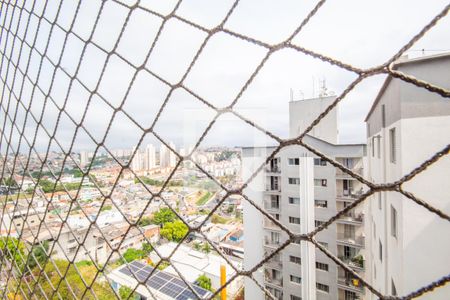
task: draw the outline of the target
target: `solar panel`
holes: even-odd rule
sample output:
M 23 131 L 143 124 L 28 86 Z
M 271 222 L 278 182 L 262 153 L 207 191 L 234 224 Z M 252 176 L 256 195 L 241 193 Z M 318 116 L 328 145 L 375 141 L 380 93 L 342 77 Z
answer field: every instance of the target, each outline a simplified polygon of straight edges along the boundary
M 125 268 L 120 269 L 120 272 L 126 275 L 131 276 L 132 276 L 130 270 L 129 272 L 128 268 L 124 267 Z
M 200 287 L 193 285 L 193 289 L 201 296 L 204 296 L 210 292 Z
M 182 300 L 197 299 L 197 297 L 189 288 L 183 280 L 174 275 L 157 270 L 156 269 L 149 279 L 148 277 L 154 269 L 154 268 L 138 261 L 134 261 L 128 265 L 132 272 L 125 266 L 120 271 L 121 273 L 134 278 L 133 273 L 139 281 L 145 281 L 147 278 L 146 285 L 150 288 L 156 290 L 166 295 L 171 298 L 178 300 Z M 206 297 L 210 292 L 196 285 L 192 285 L 196 292 L 202 297 Z
M 130 264 L 129 265 L 139 268 L 142 268 L 146 266 L 147 265 L 145 265 L 142 263 L 138 261 L 134 261 Z
M 183 300 L 196 299 L 197 297 L 189 290 L 185 290 L 175 298 L 177 299 L 175 300 Z
M 167 282 L 160 282 L 152 280 L 148 280 L 146 284 L 148 287 L 158 290 Z
M 166 273 L 160 272 L 158 275 L 158 277 L 160 277 L 164 279 L 169 281 L 170 280 L 173 278 L 175 278 L 175 277 L 171 275 Z
M 170 282 L 160 289 L 160 293 L 161 292 L 165 294 L 174 298 L 184 290 L 186 289 L 184 288 L 179 286 L 171 283 L 172 282 Z
M 186 287 L 186 284 L 180 279 L 173 277 L 173 280 L 172 278 L 171 283 L 173 283 L 183 287 Z

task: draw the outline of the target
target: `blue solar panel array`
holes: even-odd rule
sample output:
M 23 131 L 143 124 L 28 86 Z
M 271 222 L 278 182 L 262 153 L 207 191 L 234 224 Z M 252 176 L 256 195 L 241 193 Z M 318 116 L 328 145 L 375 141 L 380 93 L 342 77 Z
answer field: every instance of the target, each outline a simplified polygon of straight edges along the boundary
M 154 268 L 138 261 L 135 261 L 127 265 L 130 268 L 124 267 L 119 272 L 132 277 L 136 278 L 143 283 L 147 278 L 146 284 L 149 288 L 153 289 L 177 300 L 183 300 L 196 299 L 198 298 L 180 278 L 164 272 L 157 270 L 156 269 L 149 279 L 149 275 L 154 269 Z M 195 285 L 193 285 L 194 290 L 203 298 L 213 295 L 209 291 Z

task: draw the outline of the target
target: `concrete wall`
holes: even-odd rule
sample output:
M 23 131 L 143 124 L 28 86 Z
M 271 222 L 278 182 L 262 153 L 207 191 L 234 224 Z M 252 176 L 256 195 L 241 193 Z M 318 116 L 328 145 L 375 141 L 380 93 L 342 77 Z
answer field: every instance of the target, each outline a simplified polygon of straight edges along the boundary
M 366 229 L 368 237 L 367 241 L 370 251 L 367 278 L 381 293 L 392 294 L 392 280 L 398 295 L 402 296 L 418 289 L 448 274 L 448 267 L 450 263 L 450 240 L 442 237 L 447 236 L 450 231 L 450 225 L 431 212 L 395 192 L 384 192 L 373 196 L 367 201 L 368 223 Z M 392 182 L 408 173 L 447 145 L 450 138 L 450 102 L 446 99 L 410 84 L 392 80 L 368 120 L 368 156 L 366 162 L 367 178 L 377 183 Z M 448 201 L 450 194 L 449 178 L 450 162 L 449 157 L 445 157 L 403 186 L 405 190 L 411 192 L 421 199 L 449 214 L 450 206 Z M 399 70 L 416 77 L 447 88 L 450 87 L 450 79 L 447 72 L 450 67 L 450 56 L 436 60 L 426 60 L 419 63 L 411 63 L 398 66 Z M 446 286 L 421 297 L 425 299 L 447 299 L 450 292 L 450 287 Z M 391 162 L 389 132 L 394 127 L 396 131 L 396 163 Z M 392 236 L 391 223 L 391 208 L 396 209 L 398 221 L 397 237 Z M 386 121 L 384 129 L 381 122 L 381 104 L 386 104 Z M 371 148 L 374 136 L 380 143 L 380 154 L 377 148 L 373 157 Z M 379 257 L 379 241 L 382 245 L 382 261 Z M 372 299 L 378 298 L 372 295 Z
M 330 97 L 316 98 L 289 102 L 290 137 L 295 137 L 302 133 L 334 100 L 335 96 Z M 328 113 L 309 133 L 311 135 L 333 144 L 337 143 L 338 132 L 337 125 L 337 109 L 336 107 Z

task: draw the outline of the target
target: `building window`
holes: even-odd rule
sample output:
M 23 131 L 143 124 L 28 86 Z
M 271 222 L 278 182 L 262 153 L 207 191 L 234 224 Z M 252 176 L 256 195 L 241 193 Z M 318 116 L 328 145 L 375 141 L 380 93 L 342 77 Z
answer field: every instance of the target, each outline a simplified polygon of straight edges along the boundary
M 319 227 L 321 225 L 325 223 L 325 222 L 317 220 L 315 220 L 315 227 Z
M 317 166 L 326 166 L 327 163 L 326 160 L 325 160 L 321 158 L 314 158 L 314 165 Z
M 345 290 L 344 293 L 344 300 L 358 300 L 359 298 L 354 292 Z
M 328 273 L 329 269 L 329 265 L 324 263 L 318 262 L 316 262 L 316 268 L 323 271 L 327 271 Z
M 289 223 L 294 224 L 300 224 L 300 218 L 296 217 L 293 217 L 289 216 Z
M 324 292 L 329 293 L 329 286 L 318 282 L 316 284 L 317 289 L 320 291 Z
M 389 139 L 390 145 L 389 143 L 390 149 L 390 161 L 393 163 L 397 162 L 396 161 L 396 130 L 395 128 L 391 128 L 389 131 Z
M 393 279 L 391 279 L 391 287 L 392 293 L 391 291 L 392 296 L 397 296 L 397 292 L 396 287 L 394 283 Z
M 299 158 L 288 158 L 288 164 L 291 165 L 299 165 Z
M 372 219 L 373 227 L 373 235 L 375 241 L 376 238 L 376 225 L 374 221 Z
M 327 208 L 327 201 L 325 200 L 315 200 L 315 207 L 322 208 Z
M 376 265 L 374 264 L 373 268 L 374 272 L 374 279 L 376 279 L 377 275 L 376 269 Z
M 300 183 L 300 178 L 288 178 L 288 183 L 294 185 L 299 185 Z
M 290 275 L 290 281 L 294 283 L 301 284 L 301 278 L 297 276 L 294 275 Z
M 280 208 L 279 207 L 279 195 L 271 195 L 271 208 L 276 209 Z
M 280 234 L 276 232 L 271 232 L 271 244 L 279 244 L 280 242 Z
M 266 286 L 267 289 L 272 295 L 275 299 L 281 299 L 283 298 L 283 294 L 282 291 L 271 287 Z M 266 298 L 268 298 L 267 296 Z
M 290 300 L 302 300 L 302 298 L 298 296 L 294 295 L 290 295 Z
M 377 158 L 381 158 L 381 139 L 380 141 L 381 137 L 379 136 L 377 136 Z
M 290 262 L 297 264 L 301 264 L 301 258 L 299 257 L 290 255 L 289 258 Z
M 378 205 L 380 211 L 382 208 L 382 195 L 380 191 L 378 194 Z
M 280 214 L 274 213 L 276 214 L 270 214 L 272 217 L 278 221 L 280 220 Z
M 372 157 L 375 157 L 375 137 L 372 137 L 372 144 L 371 142 L 372 146 L 371 144 L 372 148 L 371 146 L 372 150 Z
M 382 255 L 383 253 L 381 240 L 379 240 L 379 258 L 382 263 Z
M 397 222 L 397 212 L 395 208 L 391 205 L 391 235 L 396 238 L 397 238 L 397 230 L 398 229 Z
M 327 179 L 314 179 L 314 184 L 315 186 L 319 186 L 326 187 L 327 185 Z
M 318 245 L 319 244 L 325 248 L 328 249 L 328 243 L 324 242 L 322 242 L 318 241 Z
M 296 197 L 290 197 L 288 198 L 289 204 L 297 204 L 297 206 L 300 202 L 300 198 Z

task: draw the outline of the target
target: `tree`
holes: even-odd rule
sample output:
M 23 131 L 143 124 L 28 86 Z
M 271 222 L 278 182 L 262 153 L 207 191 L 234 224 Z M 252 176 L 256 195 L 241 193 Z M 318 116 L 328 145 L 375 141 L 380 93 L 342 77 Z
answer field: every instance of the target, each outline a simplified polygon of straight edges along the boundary
M 205 242 L 203 245 L 202 250 L 206 253 L 210 253 L 211 251 L 211 247 L 208 242 Z
M 146 255 L 143 250 L 132 248 L 128 248 L 123 255 L 125 262 L 131 262 L 135 260 L 144 258 Z
M 154 224 L 163 225 L 169 222 L 172 222 L 177 218 L 175 214 L 170 208 L 164 207 L 154 214 L 153 218 L 153 222 Z
M 160 232 L 161 236 L 167 239 L 167 240 L 179 242 L 188 232 L 188 228 L 182 221 L 178 220 L 177 220 L 173 222 L 167 222 L 161 230 Z
M 32 251 L 33 255 L 31 255 L 29 260 L 28 263 L 28 268 L 29 270 L 33 270 L 38 264 L 42 267 L 43 267 L 48 258 L 49 242 L 45 241 L 41 244 L 33 247 L 31 251 Z
M 22 272 L 25 262 L 26 258 L 25 249 L 24 243 L 15 238 L 9 237 L 0 237 L 0 259 L 4 258 L 10 262 L 17 271 Z
M 227 223 L 227 219 L 217 214 L 213 214 L 211 218 L 211 222 L 215 224 L 225 224 Z
M 194 242 L 193 245 L 194 249 L 198 251 L 201 249 L 201 244 L 198 242 Z
M 10 177 L 6 178 L 7 179 L 3 178 L 2 180 L 2 184 L 6 186 L 13 187 L 17 187 L 17 183 L 14 178 Z
M 204 274 L 203 274 L 199 276 L 196 281 L 198 285 L 204 289 L 211 291 L 212 291 L 211 280 L 211 279 Z
M 36 283 L 41 287 L 35 289 L 35 294 L 31 295 L 26 295 L 28 299 L 64 299 L 71 300 L 80 299 L 84 295 L 83 299 L 95 300 L 94 299 L 104 300 L 117 299 L 112 289 L 107 282 L 101 282 L 95 281 L 92 285 L 91 291 L 86 291 L 86 287 L 83 280 L 88 284 L 92 282 L 97 271 L 96 266 L 78 266 L 79 274 L 72 263 L 69 267 L 69 262 L 65 260 L 56 260 L 52 263 L 48 262 L 44 269 L 46 276 L 36 277 L 40 279 Z M 68 267 L 68 270 L 64 281 L 60 276 L 58 272 L 64 272 Z M 53 288 L 59 284 L 58 293 L 59 294 L 53 293 Z M 24 283 L 22 290 L 29 292 Z M 91 292 L 95 293 L 96 298 Z
M 149 225 L 153 222 L 152 221 L 149 217 L 145 217 L 145 216 L 143 217 L 139 220 L 138 225 L 142 227 Z
M 127 286 L 121 286 L 119 289 L 119 295 L 122 300 L 129 299 L 135 299 L 137 295 L 133 291 L 132 289 Z
M 146 242 L 142 244 L 142 250 L 145 254 L 146 255 L 151 254 L 149 253 L 153 251 L 153 248 L 151 244 L 150 243 L 146 243 Z

